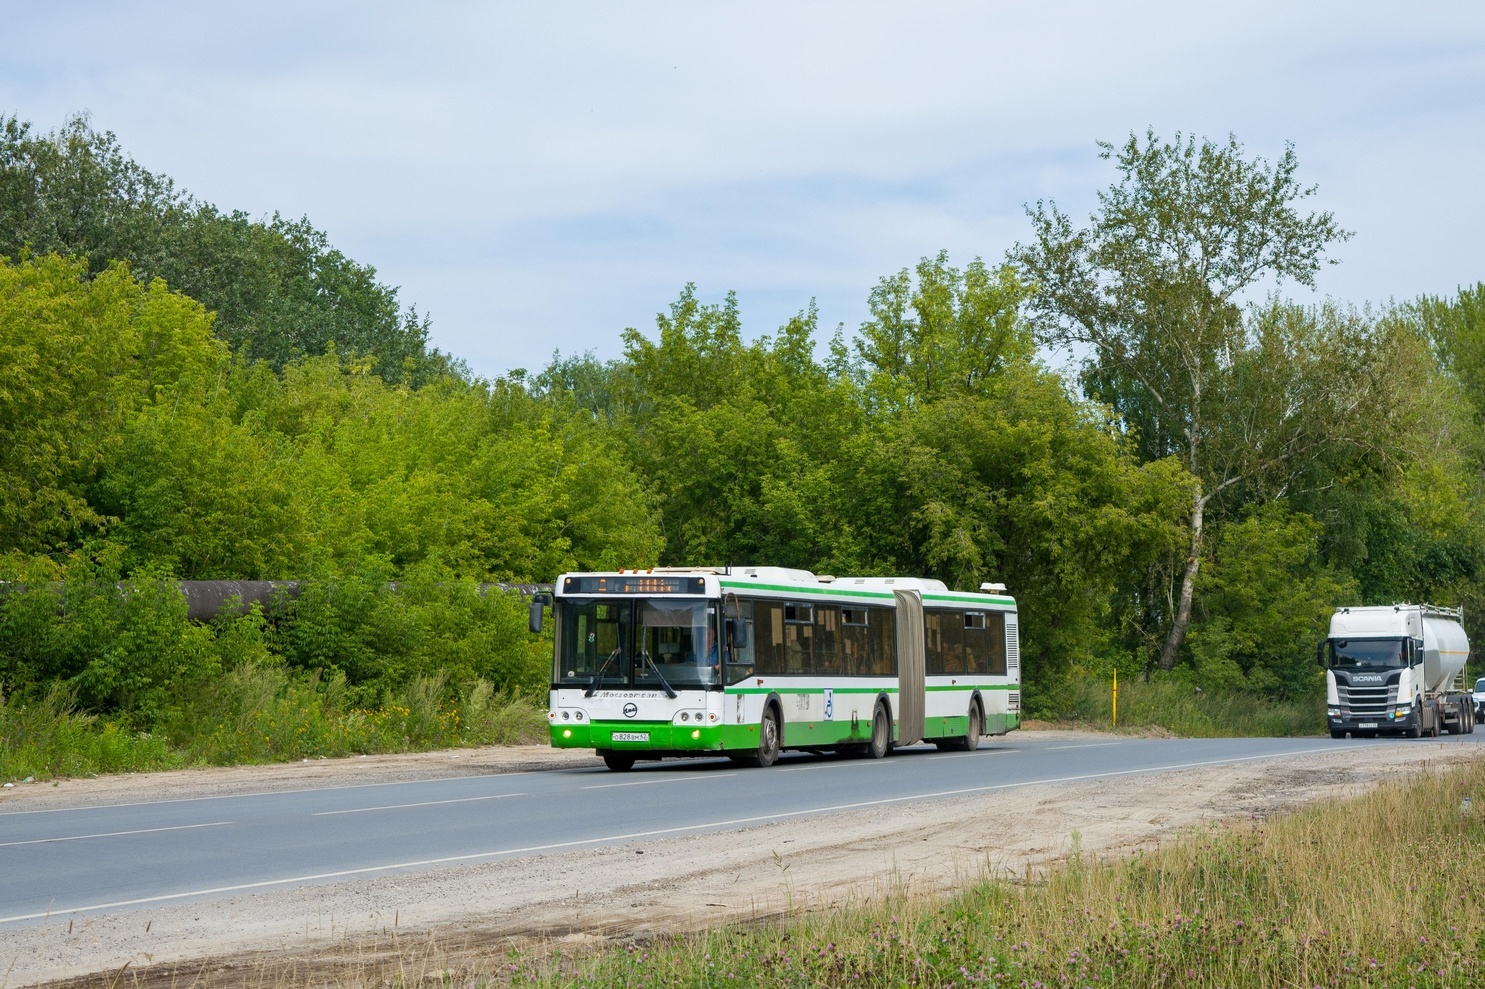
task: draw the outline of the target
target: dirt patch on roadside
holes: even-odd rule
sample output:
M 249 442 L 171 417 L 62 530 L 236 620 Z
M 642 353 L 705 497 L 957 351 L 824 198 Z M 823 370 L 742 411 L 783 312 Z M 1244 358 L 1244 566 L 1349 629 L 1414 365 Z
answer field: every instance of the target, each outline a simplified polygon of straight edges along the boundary
M 764 825 L 752 829 L 572 852 L 118 914 L 4 932 L 0 987 L 22 986 L 50 980 L 59 985 L 217 988 L 439 981 L 476 968 L 489 973 L 498 953 L 515 946 L 561 947 L 690 931 L 725 922 L 761 921 L 794 911 L 834 909 L 904 889 L 931 894 L 987 874 L 1019 878 L 1068 852 L 1076 834 L 1084 854 L 1116 855 L 1155 845 L 1184 828 L 1221 819 L 1261 817 L 1312 801 L 1356 794 L 1388 778 L 1453 763 L 1485 748 L 1423 743 L 1369 747 L 1363 761 L 1350 749 L 1264 761 L 1059 785 L 1032 785 L 990 794 Z M 451 753 L 390 758 L 386 773 L 449 771 Z M 482 765 L 526 765 L 521 754 L 504 749 Z M 176 784 L 163 781 L 141 798 L 159 799 Z M 231 793 L 268 789 L 262 777 Z M 314 785 L 325 780 L 295 776 L 288 785 Z M 1068 739 L 1100 738 L 1068 731 Z M 379 781 L 415 776 L 378 775 Z

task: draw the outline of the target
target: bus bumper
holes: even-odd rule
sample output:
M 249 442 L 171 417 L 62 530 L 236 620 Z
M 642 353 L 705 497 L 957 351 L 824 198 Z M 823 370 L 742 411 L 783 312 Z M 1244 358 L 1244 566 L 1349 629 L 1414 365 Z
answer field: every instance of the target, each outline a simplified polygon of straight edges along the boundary
M 716 725 L 707 727 L 663 722 L 599 722 L 578 724 L 553 722 L 549 727 L 553 747 L 598 749 L 639 752 L 653 751 L 690 752 L 718 751 L 722 749 L 722 726 Z

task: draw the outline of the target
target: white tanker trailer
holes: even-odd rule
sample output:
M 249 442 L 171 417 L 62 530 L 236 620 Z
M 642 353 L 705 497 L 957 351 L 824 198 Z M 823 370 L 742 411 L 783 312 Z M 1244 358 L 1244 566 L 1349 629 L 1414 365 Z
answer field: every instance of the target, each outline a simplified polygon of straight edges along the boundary
M 1339 608 L 1332 617 L 1329 635 L 1319 646 L 1319 662 L 1326 669 L 1327 721 L 1332 737 L 1372 737 L 1380 733 L 1437 736 L 1441 729 L 1457 734 L 1473 732 L 1475 721 L 1473 699 L 1460 678 L 1469 655 L 1469 644 L 1462 625 L 1462 610 L 1422 605 L 1395 605 Z

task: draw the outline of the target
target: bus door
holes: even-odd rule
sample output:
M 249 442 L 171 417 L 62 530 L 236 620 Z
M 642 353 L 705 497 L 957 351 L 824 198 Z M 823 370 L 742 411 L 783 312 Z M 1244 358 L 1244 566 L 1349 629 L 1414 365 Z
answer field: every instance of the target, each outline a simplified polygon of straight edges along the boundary
M 896 601 L 896 625 L 898 676 L 897 718 L 898 722 L 897 745 L 913 745 L 922 738 L 925 718 L 925 635 L 921 596 L 917 590 L 894 590 Z

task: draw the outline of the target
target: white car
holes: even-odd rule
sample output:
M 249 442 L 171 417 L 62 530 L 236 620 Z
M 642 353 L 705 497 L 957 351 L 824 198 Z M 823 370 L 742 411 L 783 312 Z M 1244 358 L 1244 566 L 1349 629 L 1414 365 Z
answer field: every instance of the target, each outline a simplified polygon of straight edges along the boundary
M 1473 700 L 1477 719 L 1485 723 L 1485 677 L 1481 677 L 1475 683 L 1473 693 Z

